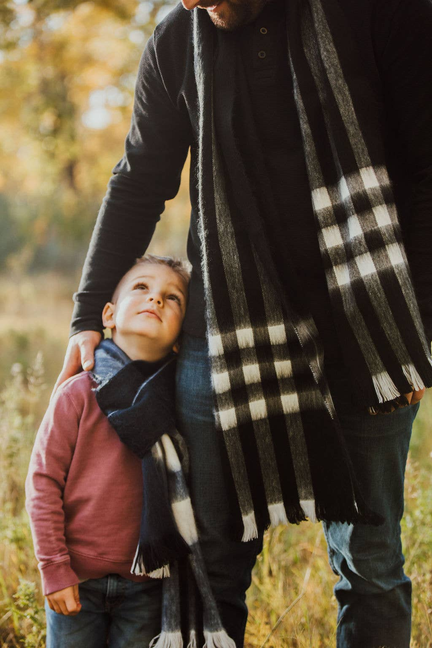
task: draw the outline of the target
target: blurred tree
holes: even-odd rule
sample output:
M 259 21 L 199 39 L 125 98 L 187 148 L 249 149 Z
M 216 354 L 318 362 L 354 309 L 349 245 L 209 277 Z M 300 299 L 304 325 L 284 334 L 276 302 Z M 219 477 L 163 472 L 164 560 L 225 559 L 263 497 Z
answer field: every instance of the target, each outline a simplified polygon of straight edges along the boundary
M 27 232 L 26 259 L 42 263 L 44 246 L 50 245 L 45 256 L 51 265 L 66 245 L 72 251 L 74 240 L 77 245 L 87 238 L 112 168 L 122 154 L 124 138 L 128 129 L 138 61 L 147 38 L 170 5 L 160 0 L 92 0 L 0 0 L 0 118 L 2 125 L 0 136 L 0 187 L 10 217 L 20 222 L 20 229 Z M 57 243 L 59 254 L 51 254 Z M 33 247 L 35 252 L 33 256 L 28 251 Z
M 6 198 L 0 193 L 0 230 L 2 234 L 0 238 L 0 270 L 2 269 L 8 256 L 19 248 L 23 240 L 23 236 L 19 230 L 18 223 L 12 218 Z

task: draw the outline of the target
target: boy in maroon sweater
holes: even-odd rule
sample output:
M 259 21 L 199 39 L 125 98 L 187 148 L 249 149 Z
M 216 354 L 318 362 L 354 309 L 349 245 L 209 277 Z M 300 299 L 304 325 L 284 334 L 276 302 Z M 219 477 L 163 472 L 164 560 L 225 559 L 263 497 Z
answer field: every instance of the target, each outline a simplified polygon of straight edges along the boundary
M 161 583 L 144 576 L 131 575 L 130 570 L 139 537 L 143 489 L 140 459 L 123 444 L 99 407 L 93 390 L 96 385 L 90 372 L 83 372 L 66 381 L 56 392 L 41 423 L 33 451 L 26 483 L 27 507 L 46 600 L 47 622 L 47 648 L 100 647 L 108 645 L 113 648 L 144 648 L 160 630 Z M 111 301 L 103 309 L 103 325 L 112 330 L 112 339 L 131 360 L 143 360 L 156 370 L 161 362 L 172 350 L 179 336 L 186 307 L 188 274 L 180 263 L 171 259 L 149 256 L 141 259 L 124 275 L 116 288 Z

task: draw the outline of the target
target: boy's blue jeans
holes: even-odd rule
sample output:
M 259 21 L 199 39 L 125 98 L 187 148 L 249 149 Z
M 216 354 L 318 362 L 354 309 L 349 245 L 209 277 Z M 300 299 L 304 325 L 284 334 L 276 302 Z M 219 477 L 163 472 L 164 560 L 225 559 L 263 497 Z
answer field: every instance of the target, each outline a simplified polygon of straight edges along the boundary
M 119 648 L 148 648 L 149 642 L 160 633 L 161 615 L 161 581 L 132 582 L 114 573 L 102 578 L 88 580 L 80 584 L 79 591 L 82 610 L 75 616 L 65 616 L 52 611 L 46 602 L 47 637 L 46 648 Z
M 349 451 L 366 499 L 371 507 L 385 517 L 385 525 L 378 527 L 359 525 L 335 524 L 325 525 L 331 565 L 340 578 L 335 588 L 339 608 L 337 648 L 409 648 L 411 617 L 411 583 L 404 573 L 400 536 L 400 522 L 403 512 L 403 491 L 405 467 L 412 426 L 419 405 L 413 405 L 386 415 L 371 416 L 362 412 L 340 416 Z M 251 579 L 251 571 L 262 545 L 261 539 L 248 543 L 235 543 L 229 539 L 227 528 L 228 505 L 214 424 L 207 343 L 203 339 L 184 334 L 178 361 L 177 378 L 177 411 L 180 429 L 189 444 L 190 460 L 191 495 L 198 522 L 202 547 L 210 580 L 225 627 L 238 648 L 242 648 L 247 617 L 245 598 Z

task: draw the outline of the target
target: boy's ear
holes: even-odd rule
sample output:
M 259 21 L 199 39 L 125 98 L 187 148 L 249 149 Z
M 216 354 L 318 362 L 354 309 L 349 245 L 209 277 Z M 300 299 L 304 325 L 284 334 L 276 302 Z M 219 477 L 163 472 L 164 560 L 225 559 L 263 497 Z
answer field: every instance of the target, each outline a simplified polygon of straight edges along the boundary
M 173 345 L 172 350 L 173 351 L 178 354 L 180 350 L 182 335 L 182 331 L 179 336 L 177 338 Z
M 110 302 L 108 302 L 104 307 L 102 314 L 102 319 L 104 327 L 112 329 L 115 327 L 114 319 L 115 309 L 115 305 Z

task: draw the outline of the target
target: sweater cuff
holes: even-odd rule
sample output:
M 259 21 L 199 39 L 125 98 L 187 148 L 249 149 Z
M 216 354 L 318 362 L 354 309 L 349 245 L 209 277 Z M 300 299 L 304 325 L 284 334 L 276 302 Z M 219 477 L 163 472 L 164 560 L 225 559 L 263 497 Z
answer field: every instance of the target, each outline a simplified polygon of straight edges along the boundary
M 66 561 L 58 562 L 51 562 L 46 565 L 39 565 L 42 581 L 42 587 L 44 596 L 77 584 L 81 581 L 70 566 L 70 560 Z

